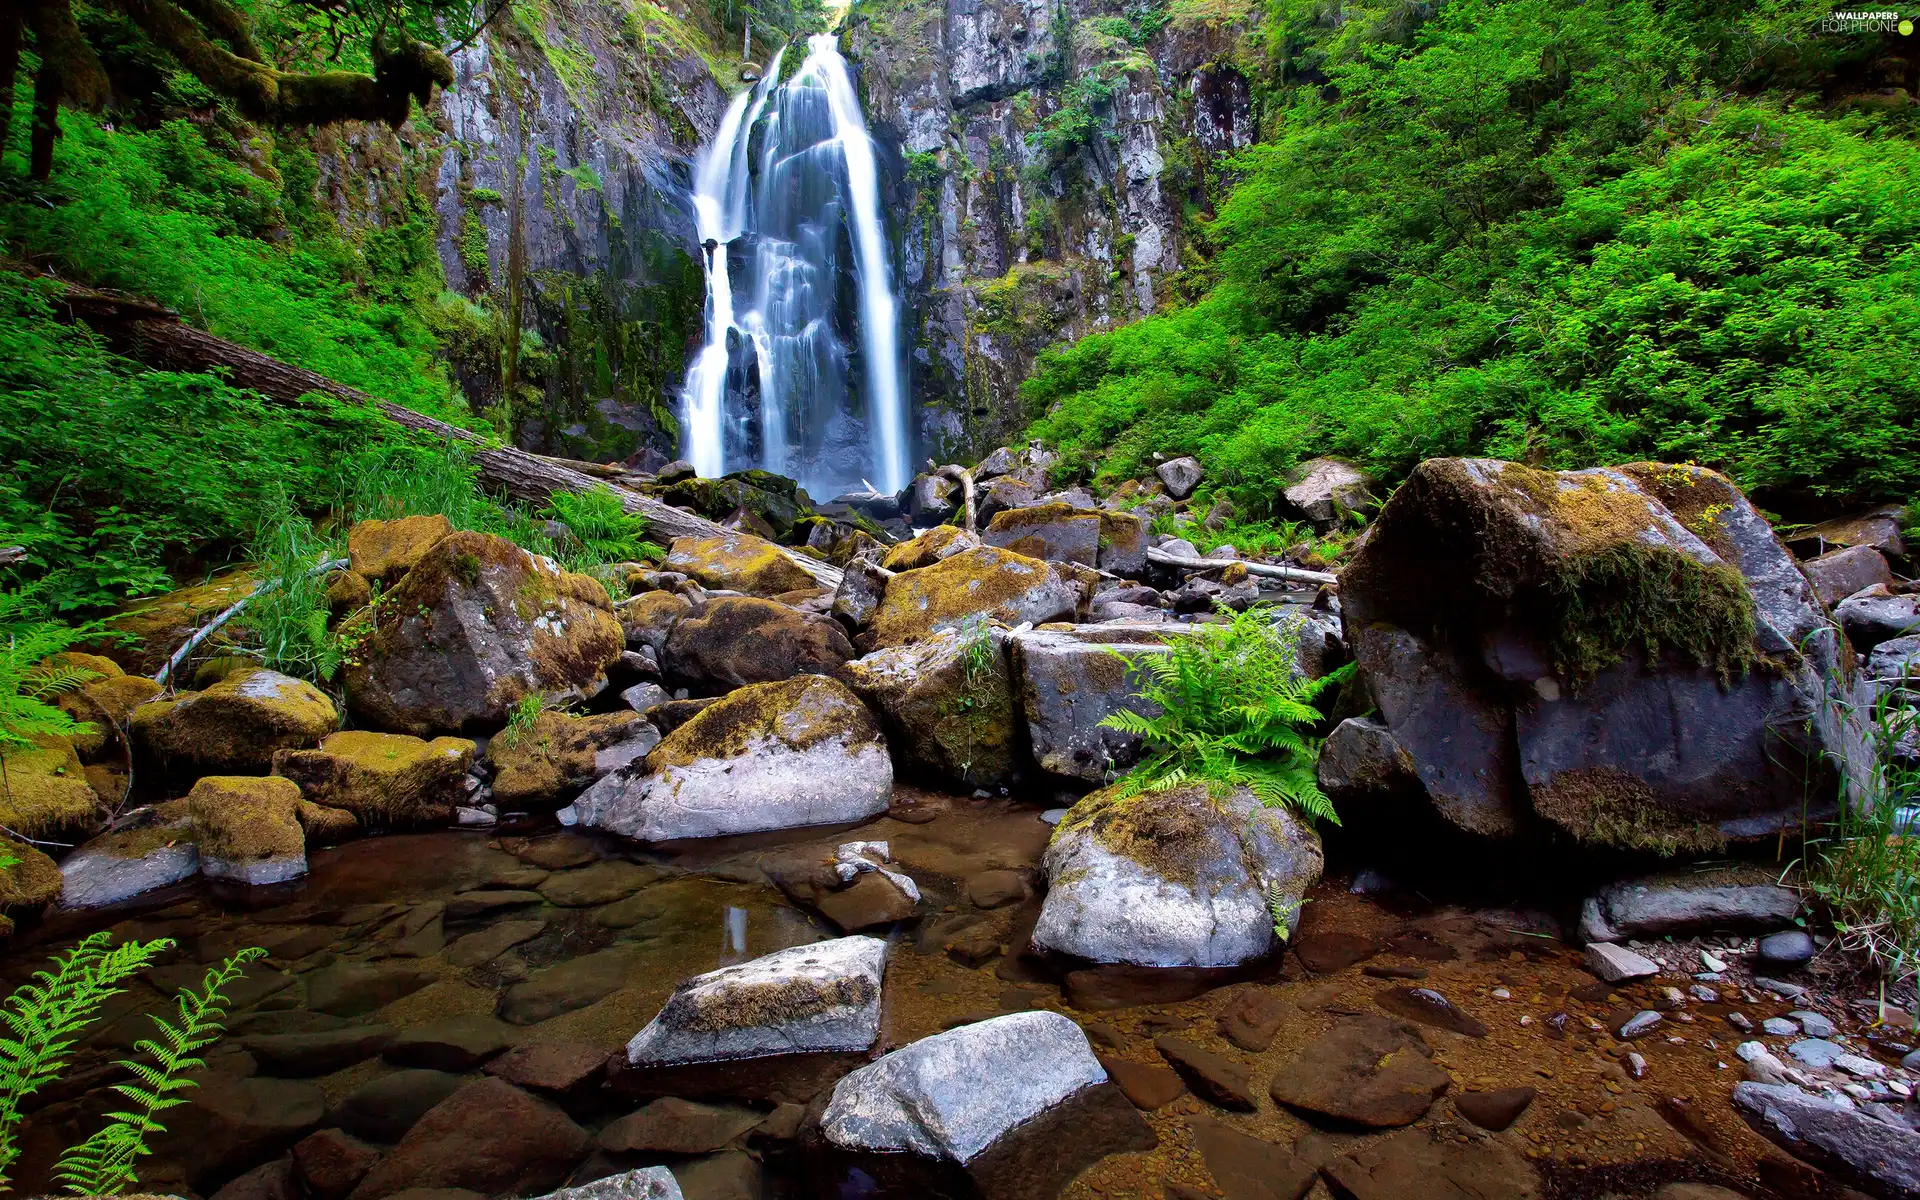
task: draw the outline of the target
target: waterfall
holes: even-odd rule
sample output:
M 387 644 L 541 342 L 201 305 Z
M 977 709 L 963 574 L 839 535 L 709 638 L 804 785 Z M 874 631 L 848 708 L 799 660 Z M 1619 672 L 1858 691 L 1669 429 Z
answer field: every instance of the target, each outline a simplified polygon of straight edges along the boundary
M 779 82 L 785 50 L 774 58 L 761 82 L 732 101 L 713 140 L 697 158 L 693 199 L 707 283 L 706 340 L 689 365 L 682 400 L 685 454 L 702 477 L 758 466 L 794 478 L 819 498 L 873 485 L 883 492 L 899 491 L 910 477 L 907 403 L 899 338 L 900 306 L 881 206 L 876 154 L 834 34 L 810 37 L 805 59 L 789 81 Z

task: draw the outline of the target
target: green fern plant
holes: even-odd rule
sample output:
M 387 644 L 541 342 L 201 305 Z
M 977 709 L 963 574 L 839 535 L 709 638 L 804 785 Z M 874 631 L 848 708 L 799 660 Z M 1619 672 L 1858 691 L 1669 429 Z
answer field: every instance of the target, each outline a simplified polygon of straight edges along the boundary
M 1271 608 L 1256 606 L 1225 621 L 1169 638 L 1170 653 L 1136 659 L 1130 666 L 1138 688 L 1134 695 L 1160 709 L 1153 717 L 1122 709 L 1101 721 L 1103 726 L 1141 737 L 1147 750 L 1141 762 L 1116 782 L 1125 795 L 1167 790 L 1192 782 L 1204 782 L 1215 794 L 1245 786 L 1268 807 L 1289 805 L 1310 816 L 1339 823 L 1331 803 L 1317 783 L 1315 768 L 1320 742 L 1310 731 L 1325 718 L 1314 702 L 1353 674 L 1351 664 L 1318 680 L 1304 679 L 1297 662 L 1298 624 L 1274 620 Z
M 227 1013 L 224 993 L 249 963 L 266 955 L 264 950 L 254 946 L 240 951 L 206 974 L 199 991 L 184 987 L 176 998 L 178 1023 L 154 1016 L 161 1038 L 136 1041 L 135 1051 L 149 1057 L 152 1063 L 123 1059 L 117 1064 L 134 1075 L 134 1081 L 113 1088 L 132 1103 L 128 1109 L 107 1114 L 110 1123 L 63 1155 L 53 1176 L 74 1195 L 112 1195 L 134 1182 L 136 1160 L 149 1154 L 148 1137 L 165 1131 L 156 1114 L 187 1102 L 179 1093 L 197 1084 L 186 1075 L 205 1066 L 198 1054 L 222 1037 Z
M 550 497 L 551 514 L 568 528 L 579 546 L 562 552 L 563 563 L 571 570 L 581 570 L 616 562 L 662 559 L 665 552 L 659 547 L 643 540 L 648 528 L 646 518 L 625 512 L 619 497 L 611 488 L 603 484 L 583 492 L 556 492 Z
M 120 985 L 174 945 L 167 939 L 110 946 L 110 933 L 100 932 L 82 940 L 17 989 L 0 1009 L 0 1112 L 0 1188 L 7 1183 L 6 1171 L 19 1154 L 15 1136 L 24 1101 L 61 1074 L 80 1031 L 92 1021 L 103 1002 L 125 990 Z
M 75 719 L 49 702 L 55 697 L 78 688 L 98 677 L 96 672 L 75 666 L 47 664 L 46 660 L 90 636 L 93 630 L 38 618 L 40 612 L 31 597 L 16 593 L 0 593 L 0 758 L 11 751 L 32 746 L 38 737 L 67 736 L 91 731 L 91 726 Z

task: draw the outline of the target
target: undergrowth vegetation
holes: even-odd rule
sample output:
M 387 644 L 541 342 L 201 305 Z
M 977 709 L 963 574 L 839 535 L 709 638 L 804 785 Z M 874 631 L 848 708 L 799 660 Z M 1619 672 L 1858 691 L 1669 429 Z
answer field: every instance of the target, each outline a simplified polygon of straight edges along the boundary
M 1488 454 L 1556 468 L 1655 458 L 1722 468 L 1745 487 L 1842 503 L 1909 498 L 1920 464 L 1920 161 L 1912 112 L 1845 102 L 1849 87 L 1865 91 L 1873 39 L 1808 37 L 1821 10 L 1789 0 L 1756 8 L 1627 0 L 1454 0 L 1430 8 L 1365 2 L 1328 21 L 1318 0 L 1278 0 L 1268 8 L 1267 49 L 1280 80 L 1267 93 L 1266 139 L 1234 160 L 1229 194 L 1193 240 L 1202 260 L 1178 283 L 1194 303 L 1048 353 L 1024 390 L 1037 435 L 1062 448 L 1077 471 L 1111 482 L 1138 475 L 1153 452 L 1195 454 L 1252 516 L 1263 516 L 1296 463 L 1321 453 L 1351 457 L 1391 480 L 1431 455 Z
M 1202 783 L 1215 791 L 1246 787 L 1267 806 L 1290 805 L 1304 814 L 1338 823 L 1332 804 L 1317 783 L 1315 770 L 1320 742 L 1314 731 L 1326 718 L 1315 703 L 1322 694 L 1344 682 L 1354 672 L 1351 664 L 1319 679 L 1307 680 L 1298 663 L 1299 624 L 1259 604 L 1222 621 L 1168 637 L 1169 653 L 1131 660 L 1136 697 L 1159 711 L 1150 717 L 1124 708 L 1103 719 L 1101 725 L 1140 737 L 1146 745 L 1141 761 L 1117 782 L 1125 795 Z

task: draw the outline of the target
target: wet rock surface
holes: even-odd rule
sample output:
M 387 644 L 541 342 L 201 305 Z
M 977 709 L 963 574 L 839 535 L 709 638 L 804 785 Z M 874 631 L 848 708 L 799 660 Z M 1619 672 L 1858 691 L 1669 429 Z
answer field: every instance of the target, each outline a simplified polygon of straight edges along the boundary
M 1347 1018 L 1276 1072 L 1269 1088 L 1275 1102 L 1334 1121 L 1372 1128 L 1391 1128 L 1409 1124 L 1423 1116 L 1451 1082 L 1446 1071 L 1432 1062 L 1432 1051 L 1416 1028 L 1406 1023 L 1374 1017 Z

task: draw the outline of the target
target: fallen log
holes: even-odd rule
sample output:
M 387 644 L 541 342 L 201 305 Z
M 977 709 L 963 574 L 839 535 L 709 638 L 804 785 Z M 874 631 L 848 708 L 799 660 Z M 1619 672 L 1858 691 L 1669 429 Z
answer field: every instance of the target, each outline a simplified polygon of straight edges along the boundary
M 645 517 L 653 531 L 666 538 L 723 536 L 733 532 L 715 522 L 541 456 L 508 447 L 490 447 L 479 435 L 376 397 L 182 323 L 175 312 L 142 300 L 68 284 L 62 301 L 70 317 L 100 332 L 116 352 L 157 369 L 187 372 L 222 371 L 231 383 L 281 403 L 296 404 L 306 395 L 318 393 L 374 410 L 402 426 L 475 447 L 471 456 L 484 486 L 520 500 L 544 504 L 554 492 L 588 491 L 597 486 L 611 486 L 626 512 Z M 840 569 L 783 546 L 782 550 L 824 587 L 838 588 L 842 574 Z
M 1338 580 L 1336 574 L 1235 559 L 1203 559 L 1173 554 L 1158 548 L 1150 548 L 1147 552 L 1148 561 L 1155 564 L 1196 571 L 1217 569 L 1235 565 L 1244 566 L 1249 574 L 1291 582 L 1321 586 L 1335 584 Z

